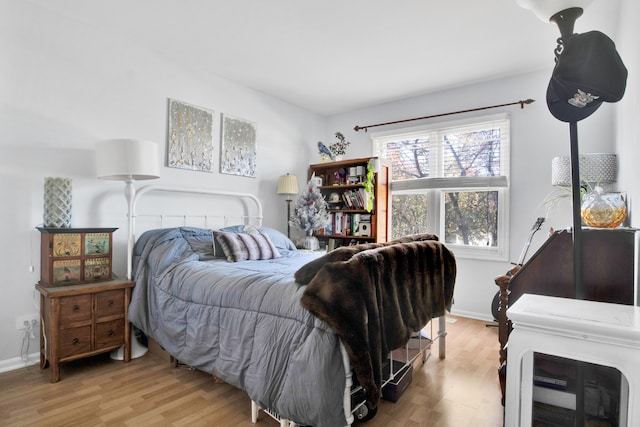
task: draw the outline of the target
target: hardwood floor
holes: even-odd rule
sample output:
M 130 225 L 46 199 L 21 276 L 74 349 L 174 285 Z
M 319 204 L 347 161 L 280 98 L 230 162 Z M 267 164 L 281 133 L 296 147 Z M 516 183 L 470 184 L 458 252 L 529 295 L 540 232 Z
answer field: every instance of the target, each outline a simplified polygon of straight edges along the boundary
M 50 384 L 48 370 L 40 371 L 37 366 L 0 374 L 0 426 L 251 426 L 250 401 L 244 393 L 229 385 L 215 382 L 210 375 L 184 368 L 173 368 L 165 358 L 149 353 L 126 364 L 111 360 L 105 355 L 61 365 L 61 382 Z M 426 364 L 415 367 L 411 385 L 396 403 L 382 401 L 375 419 L 358 425 L 365 427 L 422 426 L 449 427 L 502 427 L 502 408 L 497 376 L 498 356 L 497 328 L 484 326 L 486 322 L 452 316 L 447 324 L 446 359 L 439 360 L 436 343 Z M 276 426 L 280 424 L 261 412 L 257 426 Z

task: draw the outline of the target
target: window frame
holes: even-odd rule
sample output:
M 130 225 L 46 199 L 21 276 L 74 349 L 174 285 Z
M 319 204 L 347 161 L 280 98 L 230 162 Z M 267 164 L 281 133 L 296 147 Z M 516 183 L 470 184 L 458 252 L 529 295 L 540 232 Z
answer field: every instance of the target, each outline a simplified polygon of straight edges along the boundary
M 445 235 L 445 193 L 450 192 L 498 191 L 498 215 L 497 244 L 494 248 L 446 243 L 459 258 L 498 261 L 508 261 L 509 251 L 510 201 L 510 119 L 508 114 L 502 113 L 461 120 L 443 121 L 427 125 L 371 133 L 373 155 L 383 157 L 382 148 L 387 142 L 420 137 L 437 135 L 437 152 L 434 156 L 430 150 L 430 173 L 436 176 L 404 181 L 389 181 L 389 213 L 393 212 L 392 201 L 394 195 L 413 194 L 425 194 L 427 199 L 427 230 L 434 230 L 443 240 Z M 501 123 L 498 125 L 502 128 L 500 146 L 501 153 L 500 160 L 501 175 L 481 177 L 443 177 L 442 146 L 441 135 L 446 132 L 467 130 L 475 127 L 482 128 L 492 123 Z M 390 213 L 388 220 L 389 230 L 392 230 L 393 219 Z

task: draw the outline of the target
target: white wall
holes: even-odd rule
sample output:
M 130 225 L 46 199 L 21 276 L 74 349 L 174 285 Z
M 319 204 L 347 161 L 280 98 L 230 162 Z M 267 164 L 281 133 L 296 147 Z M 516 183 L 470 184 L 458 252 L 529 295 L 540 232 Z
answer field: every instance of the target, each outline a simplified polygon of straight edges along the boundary
M 39 280 L 39 233 L 33 228 L 42 223 L 44 176 L 71 177 L 73 188 L 73 225 L 79 227 L 119 227 L 114 236 L 114 272 L 123 277 L 126 271 L 126 206 L 122 182 L 98 181 L 95 177 L 95 142 L 104 138 L 135 137 L 159 142 L 164 159 L 166 139 L 168 97 L 213 110 L 216 114 L 216 137 L 219 137 L 219 112 L 255 121 L 258 129 L 258 161 L 256 178 L 189 171 L 163 167 L 157 184 L 237 190 L 257 195 L 264 203 L 264 224 L 286 232 L 286 205 L 283 198 L 275 194 L 278 176 L 287 172 L 297 174 L 302 183 L 309 162 L 316 157 L 316 144 L 326 128 L 324 118 L 231 82 L 165 61 L 161 54 L 140 49 L 133 41 L 119 38 L 117 32 L 107 33 L 33 6 L 26 2 L 13 2 L 0 18 L 0 94 L 0 195 L 2 202 L 0 222 L 4 243 L 0 248 L 0 264 L 3 275 L 0 313 L 0 365 L 16 362 L 22 340 L 15 327 L 16 316 L 37 312 L 39 305 L 33 285 Z M 37 352 L 37 341 L 33 341 L 30 352 Z M 36 272 L 28 272 L 32 264 Z
M 640 169 L 638 165 L 640 158 L 640 54 L 637 41 L 640 37 L 640 28 L 637 23 L 640 16 L 640 3 L 634 0 L 623 0 L 621 4 L 620 19 L 620 30 L 617 42 L 617 49 L 624 61 L 629 73 L 625 96 L 619 103 L 619 107 L 617 111 L 616 141 L 620 164 L 619 189 L 627 192 L 630 221 L 629 225 L 640 229 L 640 215 L 636 212 L 640 207 Z M 636 283 L 640 283 L 640 269 L 636 270 Z
M 545 239 L 549 226 L 558 229 L 572 226 L 571 207 L 568 199 L 560 203 L 557 208 L 547 213 L 541 203 L 553 189 L 551 182 L 551 161 L 554 156 L 569 155 L 569 125 L 556 120 L 548 111 L 545 98 L 547 85 L 553 66 L 552 46 L 550 46 L 550 64 L 548 69 L 513 78 L 503 78 L 487 83 L 446 91 L 329 117 L 327 129 L 342 130 L 347 138 L 354 142 L 350 148 L 349 155 L 364 156 L 371 155 L 371 137 L 364 131 L 354 132 L 354 125 L 367 125 L 502 104 L 532 98 L 535 102 L 521 109 L 517 106 L 456 115 L 447 119 L 468 117 L 505 112 L 511 117 L 510 261 L 516 263 L 537 216 L 548 217 L 542 230 L 536 234 L 528 254 L 532 255 Z M 509 263 L 458 259 L 458 276 L 453 313 L 484 319 L 491 319 L 490 308 L 492 299 L 498 289 L 494 281 L 495 277 L 506 273 L 511 267 Z M 579 123 L 578 128 L 580 152 L 615 152 L 613 133 L 614 105 L 607 104 L 602 106 L 595 114 Z M 435 122 L 438 118 L 371 129 L 371 132 Z
M 637 42 L 640 38 L 640 27 L 637 22 L 640 17 L 640 3 L 633 0 L 623 0 L 621 4 L 620 31 L 616 46 L 629 72 L 625 96 L 619 103 L 616 133 L 617 149 L 620 159 L 620 167 L 619 188 L 628 193 L 630 208 L 631 226 L 640 227 L 640 215 L 636 212 L 640 207 L 640 170 L 638 163 L 640 156 L 640 96 L 640 50 Z

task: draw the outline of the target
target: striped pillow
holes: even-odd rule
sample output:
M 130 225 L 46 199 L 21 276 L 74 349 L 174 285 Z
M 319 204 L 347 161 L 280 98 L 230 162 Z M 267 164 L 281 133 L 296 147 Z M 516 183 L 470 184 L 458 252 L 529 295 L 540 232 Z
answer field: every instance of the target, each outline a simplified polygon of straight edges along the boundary
M 213 238 L 220 244 L 226 257 L 228 262 L 234 262 L 248 260 L 263 260 L 277 258 L 281 256 L 277 249 L 273 244 L 268 235 L 260 233 L 253 234 L 239 233 L 230 233 L 213 230 Z

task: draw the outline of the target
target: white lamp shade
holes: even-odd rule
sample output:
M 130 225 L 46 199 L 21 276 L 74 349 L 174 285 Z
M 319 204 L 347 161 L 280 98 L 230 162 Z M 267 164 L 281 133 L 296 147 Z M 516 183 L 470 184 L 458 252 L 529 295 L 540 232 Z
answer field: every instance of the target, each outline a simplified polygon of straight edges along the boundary
M 146 180 L 159 178 L 159 158 L 158 145 L 154 142 L 135 139 L 112 139 L 100 141 L 96 143 L 96 157 L 97 175 L 98 179 L 125 181 L 134 180 Z
M 579 155 L 579 166 L 581 183 L 588 183 L 594 185 L 612 184 L 616 182 L 617 176 L 617 157 L 615 154 L 595 153 Z M 571 163 L 569 157 L 557 157 L 552 160 L 552 185 L 566 187 L 571 187 Z
M 279 179 L 277 191 L 278 194 L 282 194 L 291 195 L 297 194 L 299 190 L 298 185 L 297 177 L 295 175 L 285 174 L 287 175 L 282 175 Z
M 561 11 L 576 7 L 584 9 L 593 1 L 591 0 L 516 0 L 516 2 L 520 7 L 533 11 L 538 18 L 544 22 L 549 23 L 552 16 Z

